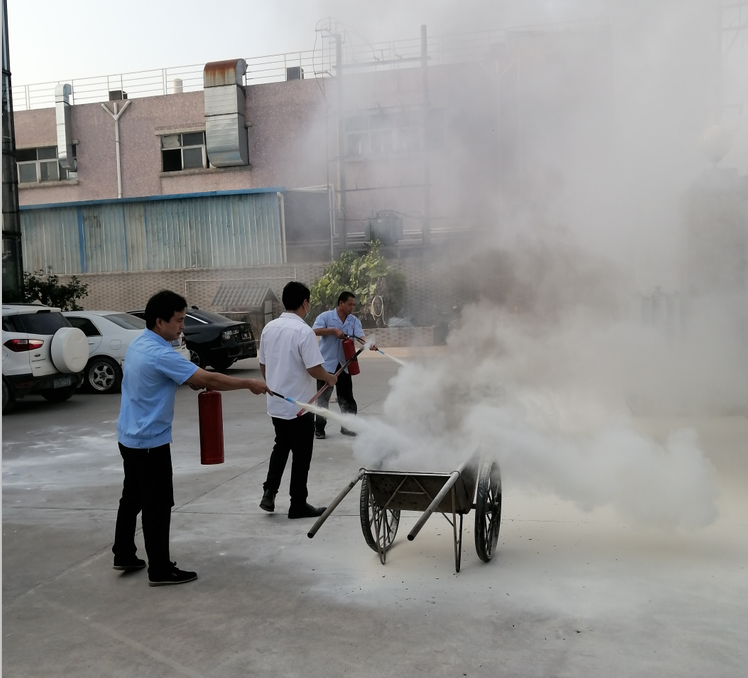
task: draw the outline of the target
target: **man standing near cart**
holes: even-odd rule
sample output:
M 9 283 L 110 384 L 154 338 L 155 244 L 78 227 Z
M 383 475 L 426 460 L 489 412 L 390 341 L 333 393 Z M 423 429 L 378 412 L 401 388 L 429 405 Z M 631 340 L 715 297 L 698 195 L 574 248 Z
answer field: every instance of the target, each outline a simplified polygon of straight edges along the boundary
M 314 333 L 304 320 L 310 309 L 310 291 L 303 283 L 292 281 L 283 288 L 282 301 L 286 312 L 266 325 L 261 336 L 259 355 L 260 369 L 270 391 L 307 404 L 315 395 L 315 379 L 332 387 L 338 379 L 324 369 L 322 356 Z M 275 431 L 275 439 L 260 507 L 265 511 L 274 512 L 276 495 L 279 489 L 289 453 L 293 454 L 290 483 L 290 505 L 288 519 L 316 517 L 322 514 L 326 508 L 317 508 L 307 502 L 307 482 L 314 441 L 314 416 L 307 412 L 297 417 L 299 406 L 268 394 L 268 413 L 271 417 Z
M 150 587 L 186 583 L 197 579 L 197 573 L 178 569 L 171 560 L 169 542 L 171 509 L 174 505 L 171 452 L 172 428 L 177 387 L 185 382 L 195 390 L 206 388 L 222 391 L 246 389 L 257 395 L 268 392 L 262 380 L 234 378 L 200 369 L 173 349 L 171 342 L 179 338 L 183 330 L 187 304 L 185 299 L 172 291 L 164 290 L 151 297 L 145 308 L 146 329 L 128 347 L 124 365 L 120 411 L 117 427 L 119 447 L 124 467 L 124 482 L 116 520 L 114 546 L 114 569 L 125 571 L 143 569 L 147 563 L 136 555 L 135 536 L 137 516 L 141 512 Z
M 346 336 L 365 341 L 361 322 L 353 313 L 356 301 L 354 293 L 344 290 L 338 297 L 336 308 L 322 313 L 316 318 L 313 327 L 314 333 L 321 338 L 319 344 L 324 361 L 324 369 L 330 373 L 336 373 L 346 361 L 342 343 Z M 338 375 L 336 390 L 339 407 L 342 413 L 357 414 L 357 405 L 353 393 L 351 376 L 347 368 Z M 315 420 L 315 438 L 325 439 L 326 418 L 318 415 Z M 317 406 L 328 409 L 332 391 L 329 387 L 318 397 Z M 355 437 L 356 433 L 341 426 L 341 434 Z M 324 381 L 317 381 L 318 390 L 324 386 Z M 376 346 L 372 345 L 370 350 L 377 350 Z

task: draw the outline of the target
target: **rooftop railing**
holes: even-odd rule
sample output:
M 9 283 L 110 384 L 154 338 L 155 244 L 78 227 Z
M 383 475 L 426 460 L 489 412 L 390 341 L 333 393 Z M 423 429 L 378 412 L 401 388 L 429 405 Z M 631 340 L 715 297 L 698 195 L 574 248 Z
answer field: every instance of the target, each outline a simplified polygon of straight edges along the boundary
M 157 96 L 178 92 L 193 92 L 203 90 L 203 64 L 189 65 L 117 74 L 12 86 L 14 110 L 18 111 L 54 107 L 54 88 L 61 83 L 68 83 L 72 86 L 71 105 L 108 101 L 110 91 L 121 90 L 130 98 Z M 324 31 L 318 49 L 305 51 L 246 58 L 247 70 L 244 85 L 286 81 L 288 67 L 302 67 L 305 78 L 323 78 L 333 76 L 335 68 L 335 42 L 330 31 Z M 343 43 L 343 65 L 347 72 L 368 72 L 418 66 L 421 58 L 421 42 L 419 38 L 372 44 L 350 40 Z M 482 60 L 495 45 L 505 42 L 510 33 L 519 29 L 512 29 L 428 37 L 428 61 L 430 65 Z M 551 29 L 568 28 L 570 24 L 554 24 L 541 27 L 523 27 L 523 31 L 534 28 Z

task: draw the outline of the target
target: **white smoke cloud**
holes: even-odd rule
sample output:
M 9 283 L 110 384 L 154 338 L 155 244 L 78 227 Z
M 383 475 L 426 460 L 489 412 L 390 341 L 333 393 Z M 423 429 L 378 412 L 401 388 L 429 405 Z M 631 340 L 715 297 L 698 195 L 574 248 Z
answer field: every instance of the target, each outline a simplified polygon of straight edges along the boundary
M 707 0 L 503 2 L 381 4 L 374 18 L 368 5 L 327 0 L 322 6 L 375 41 L 380 30 L 394 37 L 415 35 L 417 24 L 426 23 L 432 36 L 448 29 L 465 30 L 561 22 L 601 22 L 608 33 L 578 33 L 574 43 L 583 55 L 564 66 L 549 61 L 541 72 L 518 66 L 498 90 L 521 92 L 500 115 L 500 146 L 492 147 L 483 121 L 495 113 L 488 85 L 450 99 L 446 139 L 458 148 L 453 157 L 471 179 L 436 197 L 446 214 L 460 214 L 478 202 L 495 226 L 471 252 L 452 250 L 440 271 L 450 293 L 474 302 L 463 310 L 459 328 L 450 335 L 448 355 L 401 368 L 384 405 L 384 420 L 345 423 L 360 432 L 353 450 L 365 467 L 450 472 L 477 448 L 496 455 L 501 464 L 506 488 L 517 486 L 566 498 L 585 510 L 608 506 L 643 525 L 694 527 L 710 524 L 717 516 L 715 471 L 692 428 L 676 429 L 663 441 L 641 433 L 636 415 L 726 414 L 746 411 L 745 300 L 688 298 L 683 261 L 683 195 L 702 172 L 712 169 L 696 144 L 713 113 L 717 70 L 714 3 Z M 644 325 L 632 294 L 658 285 L 681 290 L 682 313 L 671 326 Z M 500 188 L 487 181 L 499 152 L 510 159 Z M 601 39 L 597 49 L 584 42 L 593 34 Z
M 701 448 L 696 432 L 688 427 L 674 431 L 661 443 L 637 431 L 627 400 L 634 389 L 648 394 L 647 372 L 669 353 L 666 337 L 627 323 L 600 323 L 597 328 L 583 313 L 558 325 L 549 326 L 530 317 L 508 313 L 486 303 L 465 308 L 460 329 L 450 336 L 448 354 L 441 359 L 409 364 L 392 381 L 392 390 L 384 405 L 384 422 L 371 421 L 357 428 L 361 432 L 353 450 L 365 467 L 428 472 L 450 472 L 477 449 L 494 456 L 500 464 L 506 488 L 517 487 L 570 500 L 586 511 L 607 505 L 641 525 L 690 528 L 706 526 L 717 518 L 715 469 Z M 687 372 L 681 383 L 671 385 L 673 393 L 684 387 L 699 394 L 700 371 Z M 672 359 L 672 368 L 683 370 L 689 364 L 689 352 Z

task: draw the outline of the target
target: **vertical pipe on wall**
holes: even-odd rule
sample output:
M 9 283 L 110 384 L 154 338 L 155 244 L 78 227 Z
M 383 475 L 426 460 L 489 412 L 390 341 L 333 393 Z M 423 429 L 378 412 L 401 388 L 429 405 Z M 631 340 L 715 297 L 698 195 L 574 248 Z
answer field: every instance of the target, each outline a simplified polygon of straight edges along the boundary
M 123 114 L 131 102 L 130 100 L 126 100 L 121 110 L 118 111 L 117 102 L 113 103 L 114 112 L 110 111 L 108 107 L 102 103 L 101 106 L 112 118 L 115 124 L 115 140 L 116 162 L 116 167 L 118 194 L 117 197 L 122 199 L 122 177 L 121 164 L 120 147 L 119 124 L 119 119 Z
M 336 79 L 337 101 L 337 150 L 338 160 L 337 164 L 338 176 L 338 212 L 339 234 L 339 249 L 344 251 L 347 247 L 346 199 L 345 167 L 344 163 L 345 149 L 345 124 L 344 113 L 342 36 L 335 33 L 336 55 Z
M 334 187 L 328 183 L 327 189 L 328 191 L 328 207 L 330 226 L 330 259 L 334 260 L 334 245 L 335 223 L 335 202 Z
M 422 133 L 423 189 L 422 222 L 422 240 L 425 245 L 429 244 L 431 239 L 431 232 L 430 228 L 431 216 L 429 151 L 428 153 L 428 135 L 429 129 L 428 125 L 429 107 L 428 76 L 428 50 L 427 29 L 426 25 L 421 25 L 421 59 L 422 81 Z
M 285 216 L 284 197 L 281 192 L 277 192 L 278 199 L 279 203 L 280 217 L 281 248 L 282 261 L 283 265 L 287 263 L 287 246 L 286 239 Z
M 119 127 L 119 118 L 117 104 L 116 102 L 113 103 L 114 113 L 115 137 L 116 163 L 118 198 L 122 198 L 122 187 L 121 164 L 120 146 Z

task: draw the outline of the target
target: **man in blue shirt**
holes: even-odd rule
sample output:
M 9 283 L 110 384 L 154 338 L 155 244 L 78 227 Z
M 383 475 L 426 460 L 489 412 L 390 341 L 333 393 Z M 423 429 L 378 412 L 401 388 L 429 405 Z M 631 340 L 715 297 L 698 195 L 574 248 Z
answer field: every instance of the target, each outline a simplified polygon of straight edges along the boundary
M 323 367 L 330 373 L 336 373 L 346 361 L 342 345 L 342 341 L 346 336 L 365 339 L 361 323 L 353 314 L 356 302 L 354 293 L 344 290 L 338 297 L 336 308 L 322 313 L 316 318 L 313 327 L 314 333 L 321 338 L 319 345 L 324 360 Z M 337 399 L 342 413 L 357 414 L 357 404 L 353 395 L 352 380 L 347 367 L 338 377 L 336 387 Z M 320 416 L 315 417 L 315 437 L 323 440 L 326 436 L 325 431 L 326 419 Z M 316 404 L 321 407 L 329 409 L 332 388 L 328 388 L 319 397 Z M 342 427 L 341 433 L 355 437 L 355 432 Z M 324 386 L 325 382 L 318 380 L 317 385 L 318 390 Z M 376 346 L 371 346 L 372 350 L 376 350 Z
M 119 447 L 123 459 L 124 481 L 116 522 L 114 546 L 114 570 L 134 570 L 144 568 L 147 564 L 136 556 L 135 535 L 137 514 L 142 512 L 143 533 L 148 561 L 149 585 L 154 586 L 181 584 L 197 579 L 197 573 L 180 570 L 170 559 L 169 546 L 170 513 L 174 503 L 170 447 L 177 386 L 186 383 L 196 390 L 207 388 L 223 391 L 246 389 L 257 395 L 268 392 L 264 382 L 256 379 L 238 379 L 200 369 L 174 350 L 171 342 L 178 339 L 183 330 L 187 304 L 185 298 L 166 289 L 151 297 L 145 309 L 146 329 L 127 348 L 124 365 L 120 413 L 117 426 Z

